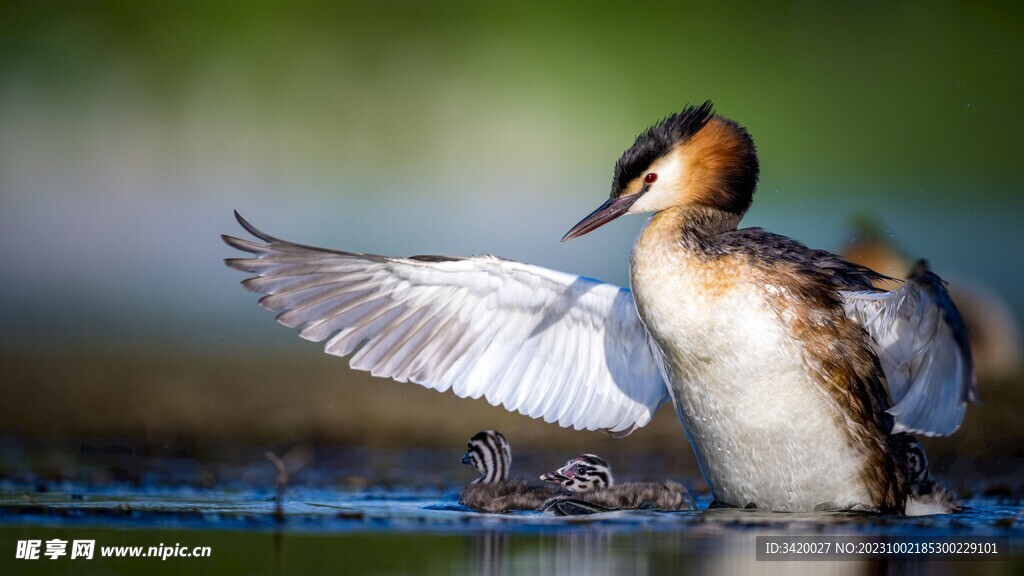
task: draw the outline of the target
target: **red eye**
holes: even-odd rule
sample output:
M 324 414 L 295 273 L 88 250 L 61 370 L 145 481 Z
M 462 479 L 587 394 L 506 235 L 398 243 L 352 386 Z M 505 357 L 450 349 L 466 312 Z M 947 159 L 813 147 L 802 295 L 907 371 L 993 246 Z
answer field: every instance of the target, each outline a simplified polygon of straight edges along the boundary
M 644 178 L 644 182 L 647 184 L 652 184 L 657 180 L 658 176 L 656 173 L 647 173 Z

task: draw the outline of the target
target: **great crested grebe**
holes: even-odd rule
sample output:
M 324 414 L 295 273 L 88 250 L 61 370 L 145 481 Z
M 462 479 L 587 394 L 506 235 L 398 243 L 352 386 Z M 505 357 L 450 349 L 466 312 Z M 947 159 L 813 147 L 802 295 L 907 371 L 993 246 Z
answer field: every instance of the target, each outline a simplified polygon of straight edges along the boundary
M 974 370 L 963 324 L 940 278 L 921 267 L 897 291 L 879 292 L 871 285 L 879 274 L 781 235 L 737 226 L 752 202 L 759 170 L 755 146 L 745 128 L 714 113 L 707 103 L 675 113 L 645 130 L 616 163 L 610 198 L 565 235 L 563 241 L 585 234 L 626 213 L 653 213 L 634 245 L 630 265 L 632 291 L 587 278 L 489 256 L 462 258 L 427 256 L 400 258 L 322 249 L 279 240 L 238 219 L 261 243 L 224 236 L 229 245 L 253 256 L 225 261 L 229 266 L 256 275 L 243 281 L 245 288 L 265 294 L 259 302 L 306 340 L 326 341 L 325 352 L 350 358 L 352 368 L 488 402 L 566 427 L 626 434 L 648 423 L 658 406 L 671 400 L 695 452 L 704 477 L 718 504 L 783 511 L 847 508 L 903 513 L 911 492 L 907 459 L 909 434 L 947 435 L 959 428 L 968 402 L 977 400 Z
M 684 486 L 673 481 L 653 482 L 636 482 L 616 483 L 610 465 L 602 458 L 593 454 L 585 454 L 567 462 L 564 466 L 555 471 L 541 475 L 541 480 L 559 485 L 573 493 L 570 499 L 559 495 L 544 505 L 545 509 L 551 508 L 556 500 L 571 500 L 575 506 L 582 502 L 594 510 L 644 509 L 659 510 L 697 510 L 696 504 Z
M 482 475 L 463 489 L 460 495 L 460 503 L 469 508 L 480 511 L 498 513 L 514 510 L 540 510 L 553 497 L 570 495 L 567 490 L 559 486 L 529 484 L 525 480 L 508 478 L 511 462 L 511 450 L 510 445 L 504 435 L 494 430 L 485 430 L 476 434 L 469 440 L 467 450 L 461 461 L 472 466 Z

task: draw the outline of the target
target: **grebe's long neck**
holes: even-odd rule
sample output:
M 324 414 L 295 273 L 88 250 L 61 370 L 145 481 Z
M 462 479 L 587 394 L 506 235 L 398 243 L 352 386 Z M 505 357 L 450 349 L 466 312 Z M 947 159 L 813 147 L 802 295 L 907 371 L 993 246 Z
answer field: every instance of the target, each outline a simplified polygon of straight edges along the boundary
M 640 253 L 651 251 L 655 252 L 674 251 L 692 252 L 696 253 L 713 251 L 716 237 L 725 232 L 736 230 L 743 216 L 704 206 L 673 207 L 659 212 L 651 217 L 638 238 L 634 248 L 634 258 Z

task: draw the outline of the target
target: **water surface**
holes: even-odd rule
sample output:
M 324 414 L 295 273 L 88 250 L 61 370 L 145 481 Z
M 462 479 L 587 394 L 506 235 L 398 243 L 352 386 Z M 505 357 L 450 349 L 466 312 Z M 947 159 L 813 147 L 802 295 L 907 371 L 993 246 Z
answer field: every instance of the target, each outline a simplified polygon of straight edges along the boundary
M 585 574 L 724 573 L 803 571 L 818 573 L 861 573 L 891 567 L 901 572 L 953 573 L 968 569 L 983 574 L 1019 574 L 1024 568 L 1024 521 L 1010 522 L 1020 505 L 993 498 L 973 498 L 962 514 L 913 518 L 845 513 L 784 514 L 745 510 L 706 510 L 708 497 L 697 499 L 702 511 L 666 513 L 634 510 L 568 518 L 529 512 L 502 515 L 478 514 L 457 505 L 457 490 L 387 489 L 342 490 L 298 487 L 289 491 L 280 509 L 271 491 L 250 489 L 134 488 L 119 486 L 98 491 L 64 483 L 38 493 L 33 487 L 6 485 L 0 497 L 0 538 L 6 550 L 0 564 L 14 568 L 3 573 L 50 573 L 100 574 L 123 570 L 181 574 L 220 572 L 259 574 L 377 573 L 398 574 Z M 917 558 L 831 562 L 757 562 L 754 554 L 757 535 L 824 536 L 854 535 L 893 541 L 934 541 L 971 537 L 990 538 L 1010 548 L 1010 560 L 938 562 Z M 210 546 L 209 558 L 121 558 L 13 560 L 17 540 L 94 539 L 97 546 Z

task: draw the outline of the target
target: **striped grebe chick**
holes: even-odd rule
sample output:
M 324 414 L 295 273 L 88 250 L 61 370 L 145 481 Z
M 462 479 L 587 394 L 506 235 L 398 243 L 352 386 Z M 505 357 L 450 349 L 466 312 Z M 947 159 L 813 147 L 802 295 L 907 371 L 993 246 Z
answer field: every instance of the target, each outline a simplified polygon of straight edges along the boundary
M 460 495 L 460 504 L 477 511 L 500 513 L 515 510 L 539 510 L 546 501 L 552 497 L 568 494 L 564 488 L 547 485 L 533 485 L 521 479 L 508 479 L 511 462 L 511 450 L 510 445 L 504 435 L 494 430 L 486 430 L 478 433 L 469 440 L 467 452 L 462 458 L 462 462 L 473 466 L 481 475 L 464 488 Z
M 634 244 L 630 260 L 631 289 L 491 256 L 464 258 L 433 256 L 393 257 L 317 248 L 274 238 L 237 216 L 239 223 L 260 241 L 224 237 L 225 242 L 249 256 L 226 260 L 229 266 L 253 274 L 242 285 L 264 295 L 258 302 L 306 339 L 324 343 L 327 354 L 350 357 L 352 368 L 468 398 L 486 398 L 489 403 L 566 427 L 626 434 L 649 423 L 659 406 L 672 404 L 695 454 L 703 476 L 718 504 L 778 511 L 811 511 L 829 506 L 903 514 L 912 491 L 907 465 L 909 434 L 949 435 L 961 425 L 968 403 L 977 400 L 974 366 L 964 324 L 941 279 L 921 265 L 899 289 L 884 293 L 872 284 L 882 275 L 782 235 L 738 226 L 752 203 L 760 169 L 753 139 L 741 125 L 714 113 L 710 103 L 685 108 L 646 129 L 616 162 L 609 199 L 562 237 L 565 241 L 588 233 L 625 214 L 653 213 Z
M 648 509 L 655 510 L 697 510 L 696 504 L 684 486 L 673 481 L 653 482 L 636 482 L 616 483 L 610 465 L 602 458 L 593 454 L 585 454 L 567 462 L 564 466 L 553 472 L 542 475 L 540 480 L 560 485 L 572 493 L 571 500 L 610 510 Z M 566 497 L 555 497 L 544 506 L 547 508 Z
M 905 459 L 910 490 L 906 507 L 906 514 L 916 516 L 959 512 L 963 510 L 963 505 L 954 492 L 933 479 L 924 449 L 916 438 L 908 436 Z

